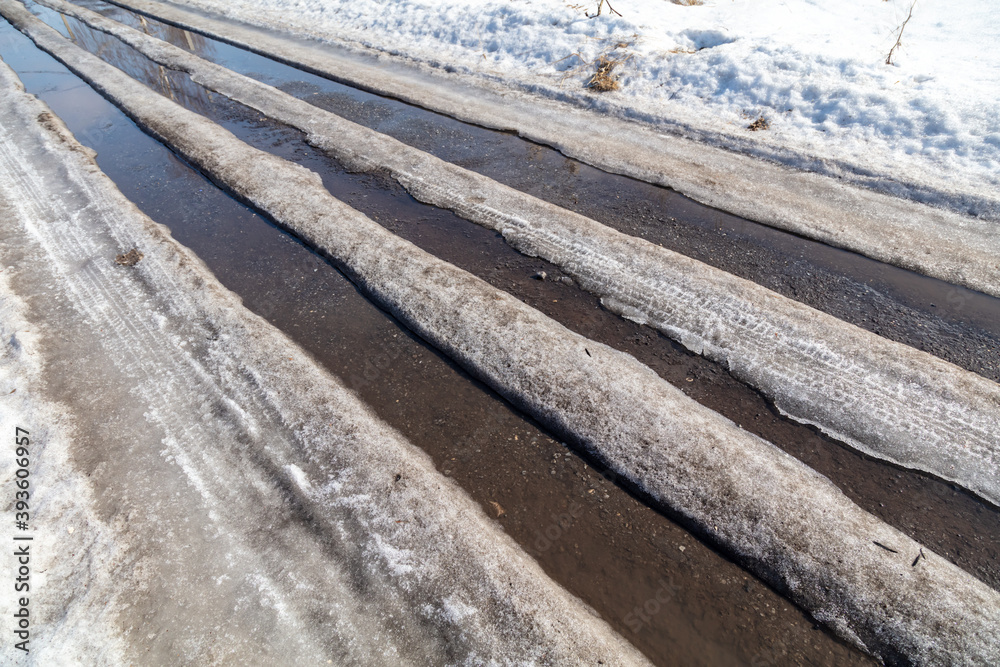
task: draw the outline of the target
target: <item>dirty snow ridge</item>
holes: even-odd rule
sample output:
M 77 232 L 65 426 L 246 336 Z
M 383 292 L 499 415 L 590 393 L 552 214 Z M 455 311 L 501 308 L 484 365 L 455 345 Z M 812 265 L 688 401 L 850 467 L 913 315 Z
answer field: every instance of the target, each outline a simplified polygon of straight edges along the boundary
M 58 0 L 40 1 L 116 36 L 160 64 L 189 73 L 195 81 L 306 133 L 308 140 L 354 170 L 387 169 L 416 199 L 449 209 L 502 234 L 515 248 L 559 265 L 615 312 L 656 328 L 696 352 L 727 365 L 736 376 L 761 390 L 789 416 L 816 426 L 868 454 L 948 479 L 1000 505 L 1000 385 L 927 354 L 877 336 L 754 284 L 527 195 L 322 110 L 292 96 L 95 13 Z
M 647 664 L 641 655 L 579 601 L 558 586 L 457 486 L 437 473 L 428 457 L 371 414 L 367 407 L 282 334 L 241 306 L 200 261 L 125 199 L 45 104 L 24 93 L 11 69 L 0 63 L 0 205 L 7 214 L 0 254 L 0 329 L 4 333 L 0 372 L 0 389 L 12 388 L 0 420 L 34 420 L 43 449 L 35 472 L 47 488 L 39 496 L 39 543 L 47 548 L 55 565 L 35 582 L 46 591 L 33 611 L 40 630 L 37 664 L 203 664 L 207 662 L 265 662 L 277 652 L 324 665 L 330 656 L 362 664 L 433 664 L 488 655 L 501 660 L 548 657 L 566 663 Z M 123 245 L 142 249 L 143 261 L 128 269 L 113 262 Z M 4 0 L 0 9 L 10 17 L 24 8 Z M 421 563 L 419 577 L 406 570 L 406 557 Z M 455 600 L 476 611 L 457 618 Z M 59 374 L 38 382 L 50 361 Z M 158 632 L 140 632 L 137 617 Z M 28 301 L 39 313 L 15 306 Z

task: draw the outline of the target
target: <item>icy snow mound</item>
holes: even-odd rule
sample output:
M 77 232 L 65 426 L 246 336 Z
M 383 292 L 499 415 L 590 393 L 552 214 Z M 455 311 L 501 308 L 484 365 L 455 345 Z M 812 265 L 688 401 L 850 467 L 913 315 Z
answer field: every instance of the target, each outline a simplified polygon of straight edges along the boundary
M 990 0 L 918 1 L 890 65 L 884 63 L 910 7 L 909 0 L 858 3 L 741 1 L 685 6 L 661 0 L 622 0 L 613 6 L 622 14 L 589 18 L 597 3 L 568 4 L 559 0 L 515 0 L 505 3 L 476 0 L 381 2 L 377 0 L 180 0 L 176 3 L 198 7 L 259 26 L 272 27 L 331 41 L 360 45 L 445 69 L 505 82 L 549 96 L 562 97 L 627 116 L 682 125 L 690 129 L 725 134 L 731 147 L 751 143 L 774 158 L 805 165 L 811 161 L 786 153 L 792 151 L 839 162 L 845 170 L 919 179 L 946 190 L 959 185 L 974 191 L 1000 184 L 1000 16 Z M 621 90 L 602 98 L 582 90 L 600 53 L 630 58 L 621 68 Z M 769 131 L 750 134 L 746 126 L 762 115 L 770 124 Z
M 42 557 L 35 564 L 31 613 L 35 627 L 28 664 L 268 664 L 288 654 L 307 664 L 599 664 L 647 664 L 644 658 L 582 603 L 557 585 L 455 484 L 437 472 L 430 458 L 374 416 L 361 401 L 275 328 L 251 313 L 191 254 L 127 200 L 45 105 L 24 92 L 12 71 L 0 62 L 0 204 L 5 214 L 0 256 L 17 280 L 0 273 L 0 390 L 18 389 L 4 402 L 0 425 L 28 427 L 44 449 L 35 463 L 39 491 L 34 508 Z M 124 248 L 141 248 L 143 261 L 127 270 L 112 260 Z M 11 488 L 12 465 L 2 464 L 0 478 Z M 0 609 L 9 618 L 11 595 L 3 595 Z M 2 0 L 1 9 L 24 8 Z
M 607 308 L 658 329 L 695 351 L 729 366 L 736 376 L 756 387 L 794 418 L 817 426 L 866 453 L 958 483 L 995 503 L 1000 502 L 1000 386 L 910 347 L 887 340 L 746 281 L 502 185 L 313 106 L 279 90 L 216 65 L 144 33 L 59 0 L 39 0 L 43 4 L 68 13 L 119 38 L 166 67 L 191 74 L 194 81 L 306 133 L 310 143 L 330 153 L 351 170 L 388 170 L 416 199 L 454 210 L 471 221 L 502 233 L 512 245 L 528 255 L 542 257 L 566 270 L 586 289 L 600 296 Z

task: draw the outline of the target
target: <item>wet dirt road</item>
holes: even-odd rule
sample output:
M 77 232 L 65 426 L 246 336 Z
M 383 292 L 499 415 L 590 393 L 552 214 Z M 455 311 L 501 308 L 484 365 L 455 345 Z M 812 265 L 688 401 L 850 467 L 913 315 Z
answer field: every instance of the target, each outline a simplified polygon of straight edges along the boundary
M 199 254 L 226 285 L 241 295 L 246 305 L 275 323 L 357 391 L 385 419 L 433 456 L 441 470 L 455 477 L 564 586 L 596 608 L 603 617 L 658 664 L 847 664 L 867 659 L 814 626 L 807 616 L 674 522 L 646 508 L 640 499 L 604 479 L 591 465 L 422 342 L 369 301 L 330 264 L 225 195 L 145 135 L 78 80 L 42 54 L 30 54 L 22 41 L 18 54 L 2 53 L 33 91 L 47 100 L 83 142 L 97 149 L 101 166 L 131 199 Z M 757 393 L 732 378 L 724 368 L 691 354 L 652 330 L 618 318 L 544 262 L 515 253 L 498 236 L 448 213 L 417 203 L 398 186 L 377 174 L 350 174 L 303 142 L 298 134 L 204 91 L 179 74 L 166 72 L 108 37 L 68 21 L 76 40 L 255 145 L 318 171 L 332 193 L 403 237 L 507 291 L 586 336 L 631 353 L 693 397 L 785 449 L 834 480 L 855 501 L 996 587 L 1000 522 L 994 509 L 940 482 L 867 459 L 808 428 L 782 418 Z M 478 163 L 493 176 L 606 222 L 750 277 L 828 311 L 848 310 L 871 330 L 953 356 L 952 361 L 993 378 L 996 372 L 996 321 L 989 316 L 993 301 L 827 248 L 697 207 L 677 195 L 606 175 L 505 134 L 491 139 L 499 146 L 476 158 L 457 137 L 475 137 L 487 131 L 471 127 L 440 129 L 455 122 L 441 118 L 436 127 L 384 112 L 393 103 L 328 93 L 321 102 L 339 113 L 351 110 L 382 130 L 395 123 L 403 136 L 430 137 L 421 147 L 446 154 L 474 169 Z M 179 45 L 214 54 L 223 46 L 149 21 Z M 309 84 L 288 80 L 284 88 L 311 95 Z M 730 234 L 754 249 L 735 251 Z

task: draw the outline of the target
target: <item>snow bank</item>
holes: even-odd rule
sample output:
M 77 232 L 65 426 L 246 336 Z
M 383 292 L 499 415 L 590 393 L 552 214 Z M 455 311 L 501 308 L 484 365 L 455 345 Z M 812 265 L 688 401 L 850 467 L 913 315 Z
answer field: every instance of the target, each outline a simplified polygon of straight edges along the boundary
M 934 185 L 909 179 L 907 175 L 852 170 L 829 159 L 815 159 L 805 154 L 779 156 L 759 143 L 686 127 L 649 125 L 589 111 L 580 107 L 477 78 L 476 85 L 467 85 L 470 78 L 410 61 L 403 68 L 396 59 L 384 57 L 374 61 L 348 49 L 316 48 L 316 42 L 305 42 L 157 2 L 142 0 L 113 0 L 118 4 L 226 41 L 329 78 L 372 92 L 397 98 L 488 127 L 514 131 L 531 140 L 553 146 L 565 154 L 608 171 L 671 187 L 710 206 L 989 294 L 1000 297 L 1000 261 L 995 250 L 1000 244 L 1000 201 L 992 190 L 963 191 L 951 180 Z M 805 171 L 758 159 L 751 155 L 773 157 L 814 171 Z M 582 93 L 591 104 L 610 105 L 609 98 Z M 932 202 L 951 210 L 933 208 L 897 196 Z M 752 154 L 733 153 L 718 146 L 735 147 Z M 967 216 L 969 212 L 984 216 L 981 220 Z
M 568 3 L 561 0 L 467 0 L 386 2 L 382 0 L 177 0 L 177 4 L 200 7 L 259 26 L 273 27 L 326 40 L 355 44 L 480 78 L 500 80 L 520 88 L 633 117 L 724 135 L 729 147 L 751 144 L 793 163 L 806 164 L 793 153 L 839 162 L 845 170 L 923 181 L 949 192 L 958 186 L 973 192 L 1000 186 L 1000 19 L 991 0 L 919 0 L 890 66 L 884 63 L 910 7 L 910 0 L 861 0 L 850 2 L 743 0 L 684 3 L 661 0 L 620 0 L 613 5 L 621 17 L 605 10 L 599 18 L 588 18 L 596 9 L 596 0 Z M 630 59 L 621 68 L 621 88 L 606 99 L 581 91 L 594 69 L 590 64 L 603 52 Z M 750 135 L 746 127 L 761 115 L 770 122 L 770 129 Z
M 384 135 L 331 114 L 272 87 L 218 66 L 151 36 L 61 0 L 40 0 L 41 4 L 66 13 L 118 37 L 161 65 L 190 74 L 197 82 L 306 133 L 309 141 L 356 171 L 386 169 L 419 200 L 455 210 L 469 219 L 500 232 L 521 251 L 557 264 L 618 313 L 661 330 L 698 353 L 728 365 L 738 377 L 760 389 L 787 414 L 816 426 L 869 454 L 955 482 L 1000 505 L 1000 385 L 907 346 L 887 340 L 754 284 L 640 239 L 631 237 L 441 160 Z
M 282 334 L 242 307 L 201 262 L 127 201 L 46 106 L 25 93 L 9 68 L 0 63 L 0 200 L 5 222 L 0 233 L 0 326 L 4 335 L 0 368 L 0 391 L 18 390 L 3 397 L 1 424 L 11 436 L 14 424 L 29 428 L 35 441 L 33 522 L 39 558 L 33 563 L 31 664 L 269 664 L 289 658 L 308 664 L 647 664 L 643 657 L 578 600 L 553 583 L 456 484 L 438 474 L 429 458 L 372 415 L 368 408 Z M 135 246 L 145 254 L 135 267 L 118 266 L 114 256 Z M 10 489 L 10 455 L 0 458 L 0 477 Z M 9 620 L 12 592 L 0 596 L 0 609 Z M 13 559 L 0 560 L 7 575 Z
M 690 399 L 629 356 L 575 334 L 509 295 L 405 242 L 328 194 L 317 174 L 247 146 L 225 130 L 159 96 L 96 57 L 71 44 L 11 0 L 0 0 L 0 12 L 51 54 L 96 86 L 144 127 L 229 190 L 298 233 L 303 239 L 340 262 L 362 287 L 376 296 L 410 327 L 531 414 L 574 439 L 665 507 L 680 515 L 838 633 L 878 656 L 901 656 L 914 662 L 968 664 L 995 662 L 1000 656 L 1000 638 L 992 631 L 1000 622 L 1000 594 L 925 548 L 920 560 L 921 545 L 857 507 L 826 479 L 793 458 Z

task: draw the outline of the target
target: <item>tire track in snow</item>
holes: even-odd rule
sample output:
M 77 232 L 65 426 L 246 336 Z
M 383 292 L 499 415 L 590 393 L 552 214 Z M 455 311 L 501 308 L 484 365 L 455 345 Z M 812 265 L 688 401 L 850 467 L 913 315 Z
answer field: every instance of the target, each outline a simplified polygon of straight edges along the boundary
M 194 257 L 136 209 L 97 168 L 89 155 L 37 99 L 25 94 L 11 71 L 0 63 L 0 173 L 0 200 L 11 202 L 9 229 L 22 228 L 22 238 L 46 260 L 24 269 L 38 293 L 56 283 L 58 295 L 31 294 L 38 307 L 54 301 L 60 307 L 41 313 L 47 355 L 54 359 L 55 386 L 80 426 L 73 474 L 96 491 L 99 512 L 109 514 L 104 530 L 126 554 L 106 571 L 88 575 L 86 561 L 73 571 L 73 589 L 46 589 L 70 595 L 69 608 L 49 611 L 78 619 L 80 607 L 105 610 L 102 629 L 123 640 L 125 654 L 146 663 L 264 662 L 270 650 L 320 664 L 332 656 L 340 664 L 429 664 L 447 660 L 514 659 L 647 664 L 584 605 L 553 583 L 463 492 L 436 472 L 431 461 L 385 425 L 279 332 L 245 310 Z M 46 656 L 84 652 L 90 664 L 123 664 L 112 655 L 101 657 L 82 647 L 81 626 L 50 623 Z M 130 270 L 113 264 L 123 245 L 141 247 L 146 257 Z M 399 566 L 401 557 L 422 563 L 419 573 Z M 462 620 L 448 615 L 458 605 L 468 612 Z M 244 413 L 258 416 L 254 423 L 243 423 Z
M 195 82 L 306 133 L 310 143 L 332 154 L 351 170 L 388 170 L 417 200 L 451 210 L 468 219 L 499 232 L 518 250 L 557 264 L 616 313 L 654 327 L 699 354 L 728 366 L 735 376 L 762 391 L 786 416 L 811 425 L 867 454 L 959 484 L 1000 506 L 1000 385 L 925 353 L 883 338 L 747 281 L 542 201 L 406 145 L 394 139 L 324 111 L 272 87 L 236 73 L 131 28 L 61 0 L 39 0 L 41 4 L 74 17 L 125 42 L 159 64 L 188 73 Z
M 584 339 L 478 279 L 419 250 L 330 196 L 315 173 L 247 146 L 218 126 L 154 93 L 106 63 L 66 41 L 11 0 L 0 0 L 0 12 L 42 47 L 96 87 L 145 128 L 238 197 L 258 208 L 340 263 L 362 287 L 377 297 L 410 327 L 534 416 L 566 433 L 661 504 L 701 529 L 707 538 L 738 555 L 745 564 L 843 636 L 884 659 L 942 664 L 972 664 L 1000 660 L 1000 638 L 992 631 L 1000 622 L 1000 594 L 926 549 L 918 567 L 910 565 L 921 545 L 857 507 L 827 480 L 798 461 L 691 400 L 629 356 Z
M 228 469 L 220 457 L 205 456 L 210 450 L 190 447 L 203 437 L 200 426 L 193 425 L 190 414 L 180 413 L 190 404 L 178 398 L 178 392 L 215 398 L 224 394 L 222 388 L 208 378 L 202 368 L 155 332 L 142 311 L 148 306 L 134 290 L 119 291 L 121 283 L 112 273 L 122 271 L 80 222 L 92 216 L 107 219 L 117 216 L 115 205 L 104 195 L 91 189 L 89 182 L 73 179 L 70 191 L 76 197 L 50 197 L 46 188 L 47 174 L 25 169 L 16 170 L 9 167 L 25 160 L 24 156 L 13 153 L 14 139 L 4 131 L 0 145 L 0 164 L 6 165 L 5 174 L 11 175 L 4 193 L 33 238 L 45 248 L 48 259 L 61 269 L 63 287 L 71 296 L 71 301 L 91 326 L 110 334 L 101 341 L 107 355 L 116 359 L 118 368 L 134 382 L 138 394 L 147 407 L 146 418 L 163 432 L 166 458 L 177 461 L 187 480 L 197 491 L 205 508 L 223 508 L 225 499 L 214 492 L 202 471 Z M 231 544 L 241 561 L 254 562 L 255 554 Z M 66 220 L 57 231 L 34 221 Z M 278 585 L 264 576 L 260 584 L 276 592 L 280 590 Z M 303 627 L 302 623 L 289 612 L 292 627 Z M 196 463 L 189 450 L 204 453 Z M 155 265 L 158 259 L 153 255 L 143 260 Z M 152 271 L 162 271 L 164 267 L 154 267 Z M 96 261 L 102 254 L 106 262 Z M 10 88 L 10 78 L 4 82 Z

